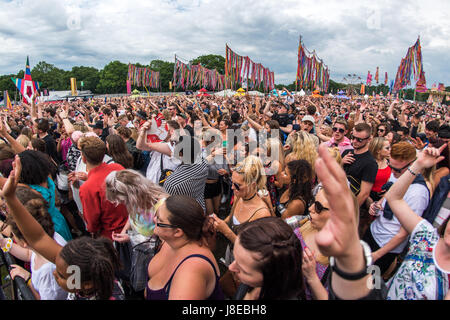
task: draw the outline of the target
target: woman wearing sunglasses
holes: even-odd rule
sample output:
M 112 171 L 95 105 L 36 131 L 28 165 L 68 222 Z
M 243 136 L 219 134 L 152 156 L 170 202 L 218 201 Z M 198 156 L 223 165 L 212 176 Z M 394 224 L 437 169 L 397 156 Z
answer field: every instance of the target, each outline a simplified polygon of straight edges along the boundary
M 230 242 L 232 246 L 236 239 L 237 230 L 251 221 L 272 215 L 269 205 L 260 195 L 260 191 L 266 191 L 266 178 L 261 160 L 254 156 L 248 156 L 243 162 L 238 164 L 233 170 L 232 175 L 232 189 L 234 193 L 234 197 L 233 204 L 230 215 L 223 221 L 215 215 L 213 216 L 215 229 L 223 234 Z M 233 259 L 231 253 L 231 246 L 227 250 L 226 262 L 231 263 Z
M 149 280 L 145 292 L 146 300 L 220 300 L 224 298 L 219 283 L 219 277 L 220 271 L 206 240 L 212 227 L 202 208 L 195 199 L 181 195 L 175 195 L 167 198 L 159 207 L 154 218 L 155 228 L 154 232 L 163 242 L 160 250 L 151 260 L 148 267 Z
M 305 279 L 306 289 L 306 298 L 309 300 L 328 300 L 327 281 L 329 272 L 328 268 L 329 264 L 329 259 L 320 252 L 315 241 L 315 237 L 323 228 L 332 214 L 328 200 L 322 187 L 318 192 L 313 202 L 309 208 L 310 220 L 301 227 L 294 230 L 295 233 L 300 240 L 304 251 L 302 268 Z M 353 197 L 355 212 L 359 212 L 358 206 L 355 198 Z M 357 215 L 354 217 L 358 220 L 359 216 Z

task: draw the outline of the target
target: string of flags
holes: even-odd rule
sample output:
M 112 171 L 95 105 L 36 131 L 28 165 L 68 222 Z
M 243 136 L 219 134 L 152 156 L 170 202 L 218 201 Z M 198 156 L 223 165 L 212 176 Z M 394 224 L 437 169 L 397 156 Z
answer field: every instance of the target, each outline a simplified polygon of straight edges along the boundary
M 311 88 L 318 89 L 322 91 L 327 91 L 329 86 L 329 77 L 330 73 L 328 67 L 324 64 L 322 60 L 317 57 L 315 51 L 308 56 L 308 51 L 303 44 L 300 36 L 298 52 L 298 66 L 297 70 L 296 83 L 302 88 Z
M 148 87 L 156 89 L 160 87 L 160 73 L 152 70 L 148 68 L 144 68 L 138 67 L 132 64 L 129 64 L 128 69 L 128 76 L 127 78 L 130 84 L 139 87 Z
M 199 87 L 209 89 L 213 91 L 218 90 L 220 91 L 224 89 L 225 85 L 225 75 L 221 75 L 216 69 L 212 70 L 205 67 L 200 64 L 194 65 L 183 63 L 175 54 L 175 62 L 173 79 L 173 83 L 174 87 L 181 88 L 184 90 L 194 87 Z
M 275 74 L 261 64 L 253 62 L 248 56 L 241 56 L 232 51 L 226 44 L 225 69 L 226 88 L 231 88 L 237 85 L 248 86 L 248 89 L 260 88 L 261 84 L 266 92 L 275 88 Z

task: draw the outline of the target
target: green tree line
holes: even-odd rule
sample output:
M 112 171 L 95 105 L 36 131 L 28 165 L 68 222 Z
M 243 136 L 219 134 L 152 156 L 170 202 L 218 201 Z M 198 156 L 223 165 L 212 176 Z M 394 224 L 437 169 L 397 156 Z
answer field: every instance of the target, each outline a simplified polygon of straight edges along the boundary
M 77 89 L 89 90 L 95 94 L 99 94 L 126 93 L 126 83 L 128 72 L 128 64 L 118 61 L 113 61 L 107 64 L 103 69 L 99 70 L 93 67 L 79 66 L 74 66 L 71 71 L 64 70 L 44 61 L 41 61 L 32 68 L 31 72 L 33 80 L 41 82 L 41 88 L 56 91 L 70 90 L 70 78 L 77 78 Z M 174 62 L 170 62 L 161 60 L 153 60 L 147 65 L 143 65 L 135 62 L 135 65 L 141 67 L 147 67 L 154 71 L 160 72 L 160 88 L 147 90 L 155 92 L 160 90 L 164 92 L 170 91 L 169 82 L 172 81 L 174 69 Z M 224 74 L 225 59 L 223 56 L 210 54 L 199 56 L 191 61 L 192 64 L 199 64 L 211 70 L 216 69 L 220 74 Z M 18 74 L 0 75 L 0 96 L 3 96 L 3 91 L 8 90 L 12 100 L 16 92 L 16 87 L 10 78 L 23 78 L 25 70 L 21 70 Z M 382 84 L 379 85 L 366 87 L 366 93 L 370 95 L 374 92 L 378 95 L 381 91 L 386 96 L 389 91 L 389 87 Z M 350 88 L 349 85 L 337 82 L 330 79 L 329 92 L 336 94 L 339 90 L 346 90 Z M 414 99 L 414 89 L 410 89 L 402 90 L 401 97 L 410 100 Z M 300 90 L 293 81 L 290 85 L 277 84 L 275 88 L 280 89 L 284 87 L 291 91 Z M 429 93 L 416 93 L 416 101 L 427 101 Z M 359 94 L 360 88 L 360 84 L 353 86 L 353 92 Z M 132 90 L 137 89 L 141 91 L 145 90 L 144 88 L 132 87 Z M 261 85 L 258 91 L 264 91 Z M 450 91 L 450 87 L 446 87 L 447 91 Z M 181 91 L 181 89 L 175 89 L 175 91 Z M 195 90 L 199 88 L 191 88 Z

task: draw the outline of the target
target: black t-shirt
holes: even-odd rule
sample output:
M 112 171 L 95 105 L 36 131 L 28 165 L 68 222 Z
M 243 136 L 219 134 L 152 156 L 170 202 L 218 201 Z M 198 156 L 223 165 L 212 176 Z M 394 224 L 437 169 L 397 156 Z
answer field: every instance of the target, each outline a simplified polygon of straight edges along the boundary
M 347 176 L 349 181 L 352 186 L 357 182 L 356 186 L 357 186 L 359 190 L 362 180 L 369 183 L 374 183 L 377 175 L 378 167 L 377 163 L 375 159 L 369 151 L 361 154 L 354 154 L 354 150 L 345 150 L 342 155 L 342 158 L 349 153 L 353 153 L 355 160 L 352 164 L 344 164 L 343 168 Z M 359 193 L 352 187 L 352 191 L 356 194 Z
M 189 132 L 189 133 L 192 137 L 194 136 L 194 132 L 193 128 L 189 125 L 186 125 L 184 128 L 185 130 Z
M 292 119 L 290 114 L 286 113 L 282 114 L 274 113 L 272 116 L 272 120 L 277 120 L 281 128 L 282 127 L 287 127 L 288 125 L 293 123 L 293 119 Z

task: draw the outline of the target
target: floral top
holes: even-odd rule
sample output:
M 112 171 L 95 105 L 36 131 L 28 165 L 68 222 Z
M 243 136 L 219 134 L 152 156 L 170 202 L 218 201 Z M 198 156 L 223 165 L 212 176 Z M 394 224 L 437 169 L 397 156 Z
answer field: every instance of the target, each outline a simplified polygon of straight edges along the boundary
M 316 272 L 318 276 L 322 283 L 322 278 L 323 278 L 328 268 L 328 265 L 325 265 L 320 263 L 316 261 Z M 300 228 L 296 228 L 294 231 L 295 234 L 300 241 L 303 249 L 307 248 L 306 242 L 305 242 L 301 232 L 300 233 Z M 305 289 L 306 299 L 308 300 L 312 300 L 314 299 L 310 288 L 307 282 L 305 277 L 304 276 Z M 324 286 L 327 291 L 328 291 L 327 282 L 325 282 Z
M 388 300 L 443 300 L 449 288 L 449 280 L 448 276 L 449 272 L 440 268 L 436 261 L 435 254 L 435 249 L 439 236 L 435 228 L 426 220 L 422 220 L 417 225 L 412 233 L 409 241 L 410 243 L 408 253 L 396 274 L 388 283 Z

